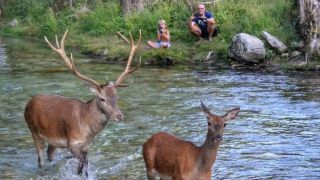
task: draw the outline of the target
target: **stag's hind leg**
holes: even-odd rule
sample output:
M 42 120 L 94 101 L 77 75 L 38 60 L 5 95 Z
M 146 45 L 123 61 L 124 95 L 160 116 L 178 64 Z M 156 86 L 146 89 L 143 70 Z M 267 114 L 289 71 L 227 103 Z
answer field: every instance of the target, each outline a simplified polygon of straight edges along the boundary
M 34 133 L 32 133 L 33 138 L 36 148 L 38 156 L 38 163 L 39 167 L 43 167 L 44 163 L 44 149 L 45 141 L 38 135 Z
M 48 159 L 50 162 L 53 160 L 53 156 L 56 149 L 56 147 L 50 144 L 49 144 L 47 149 L 47 153 Z

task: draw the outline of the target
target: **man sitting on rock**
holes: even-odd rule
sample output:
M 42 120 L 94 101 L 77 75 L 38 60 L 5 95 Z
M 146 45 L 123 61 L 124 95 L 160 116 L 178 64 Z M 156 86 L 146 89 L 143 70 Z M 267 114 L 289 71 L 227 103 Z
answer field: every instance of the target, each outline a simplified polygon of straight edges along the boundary
M 199 4 L 198 7 L 198 11 L 197 13 L 193 13 L 191 17 L 190 18 L 190 22 L 189 27 L 190 25 L 190 31 L 195 35 L 199 37 L 201 38 L 199 39 L 207 39 L 210 41 L 212 41 L 212 37 L 216 36 L 218 32 L 217 29 L 213 14 L 205 10 L 205 5 L 203 4 Z

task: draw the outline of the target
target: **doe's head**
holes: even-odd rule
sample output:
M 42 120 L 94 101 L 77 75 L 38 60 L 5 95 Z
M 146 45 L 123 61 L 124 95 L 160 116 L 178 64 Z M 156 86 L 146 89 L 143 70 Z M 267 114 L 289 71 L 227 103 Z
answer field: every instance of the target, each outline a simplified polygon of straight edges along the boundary
M 235 119 L 237 117 L 240 110 L 240 108 L 235 108 L 227 112 L 225 115 L 221 116 L 216 115 L 210 112 L 210 110 L 201 102 L 202 109 L 207 119 L 209 133 L 211 133 L 213 139 L 211 140 L 217 142 L 218 142 L 223 140 L 222 135 L 227 121 Z

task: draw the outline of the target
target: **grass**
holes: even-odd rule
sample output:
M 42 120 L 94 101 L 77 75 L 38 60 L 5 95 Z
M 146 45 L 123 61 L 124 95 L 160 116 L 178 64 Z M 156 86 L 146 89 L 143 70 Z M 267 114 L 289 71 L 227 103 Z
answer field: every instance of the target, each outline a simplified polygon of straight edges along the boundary
M 144 44 L 142 49 L 139 53 L 145 61 L 150 62 L 156 60 L 162 61 L 172 60 L 176 63 L 186 63 L 197 58 L 204 58 L 209 51 L 213 51 L 217 54 L 217 58 L 227 60 L 228 47 L 232 39 L 237 33 L 244 32 L 254 35 L 261 38 L 262 31 L 266 31 L 288 44 L 299 39 L 294 25 L 297 20 L 297 14 L 294 4 L 291 0 L 226 0 L 220 1 L 214 6 L 207 6 L 207 10 L 214 12 L 217 23 L 220 29 L 220 33 L 218 37 L 214 39 L 213 43 L 204 42 L 196 45 L 197 38 L 193 37 L 188 30 L 187 21 L 191 14 L 183 0 L 178 3 L 170 3 L 170 1 L 159 1 L 151 6 L 146 7 L 142 12 L 137 13 L 133 13 L 129 16 L 122 16 L 121 8 L 118 0 L 100 1 L 95 1 L 91 14 L 79 16 L 75 15 L 75 11 L 67 8 L 57 12 L 52 9 L 52 2 L 43 0 L 18 0 L 7 1 L 5 13 L 7 20 L 17 17 L 22 23 L 17 27 L 13 28 L 6 26 L 0 28 L 1 33 L 14 34 L 18 36 L 32 36 L 41 38 L 45 35 L 52 39 L 55 34 L 62 35 L 65 30 L 69 28 L 69 36 L 68 41 L 72 41 L 68 45 L 77 45 L 81 51 L 85 53 L 100 54 L 107 54 L 109 59 L 116 60 L 124 59 L 128 52 L 128 47 L 116 34 L 119 30 L 127 36 L 131 31 L 137 39 L 139 29 L 142 30 Z M 145 42 L 148 40 L 155 40 L 158 19 L 166 19 L 171 34 L 172 48 L 157 50 L 151 50 L 147 48 Z

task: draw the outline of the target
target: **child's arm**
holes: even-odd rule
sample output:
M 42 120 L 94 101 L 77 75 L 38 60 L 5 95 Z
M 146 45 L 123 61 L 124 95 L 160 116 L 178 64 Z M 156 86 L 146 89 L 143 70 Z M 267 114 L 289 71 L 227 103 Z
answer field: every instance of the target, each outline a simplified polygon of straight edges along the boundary
M 162 39 L 167 40 L 165 41 L 170 41 L 170 33 L 168 29 L 166 30 L 160 35 Z

